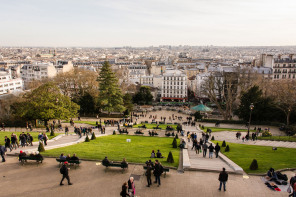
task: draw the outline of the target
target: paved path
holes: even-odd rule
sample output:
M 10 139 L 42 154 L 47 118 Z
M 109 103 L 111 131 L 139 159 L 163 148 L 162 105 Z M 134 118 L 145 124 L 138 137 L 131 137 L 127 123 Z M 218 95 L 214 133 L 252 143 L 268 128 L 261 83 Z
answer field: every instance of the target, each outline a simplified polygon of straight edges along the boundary
M 281 147 L 288 148 L 296 148 L 296 142 L 292 142 L 274 141 L 261 140 L 253 141 L 251 140 L 243 142 L 241 139 L 237 140 L 235 135 L 236 133 L 234 132 L 224 131 L 222 132 L 216 132 L 212 133 L 212 136 L 214 136 L 216 141 L 217 140 L 220 141 L 224 140 L 228 142 L 242 144 L 252 145 L 267 146 Z M 244 136 L 248 133 L 245 132 L 242 132 L 242 136 Z

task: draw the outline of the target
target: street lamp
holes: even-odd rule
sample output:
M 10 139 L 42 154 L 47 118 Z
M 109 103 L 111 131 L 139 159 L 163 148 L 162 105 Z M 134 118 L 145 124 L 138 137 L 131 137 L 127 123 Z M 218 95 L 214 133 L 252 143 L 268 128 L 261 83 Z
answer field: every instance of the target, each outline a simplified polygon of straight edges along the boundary
M 249 120 L 248 131 L 248 135 L 249 137 L 250 127 L 251 119 L 252 111 L 254 108 L 253 102 L 252 104 L 251 102 L 250 109 L 250 115 Z

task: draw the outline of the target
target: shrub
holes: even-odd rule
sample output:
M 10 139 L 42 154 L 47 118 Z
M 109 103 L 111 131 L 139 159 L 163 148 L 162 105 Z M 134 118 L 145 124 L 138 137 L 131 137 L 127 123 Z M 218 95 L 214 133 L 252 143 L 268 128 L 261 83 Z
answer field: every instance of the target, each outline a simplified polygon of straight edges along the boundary
M 225 152 L 229 152 L 230 150 L 229 145 L 227 145 L 225 149 Z
M 38 151 L 41 152 L 45 152 L 44 146 L 43 143 L 40 142 L 38 147 Z
M 90 140 L 88 136 L 88 134 L 85 139 L 85 142 L 90 142 Z
M 250 166 L 250 170 L 257 170 L 258 168 L 258 164 L 256 159 L 253 159 L 253 160 Z
M 202 125 L 202 129 L 204 129 L 204 125 Z
M 177 148 L 178 146 L 177 147 L 177 142 L 176 138 L 174 138 L 173 143 L 173 148 Z
M 94 131 L 92 134 L 91 140 L 95 140 L 96 138 Z
M 173 155 L 172 154 L 170 150 L 167 160 L 168 163 L 174 163 Z
M 116 135 L 116 131 L 114 129 L 113 134 L 114 135 Z
M 212 136 L 211 140 L 215 140 L 214 136 Z
M 226 147 L 226 143 L 225 140 L 223 140 L 222 147 Z
M 263 131 L 262 133 L 262 137 L 271 137 L 272 136 L 271 132 L 267 131 Z
M 178 134 L 176 132 L 175 138 L 178 139 Z

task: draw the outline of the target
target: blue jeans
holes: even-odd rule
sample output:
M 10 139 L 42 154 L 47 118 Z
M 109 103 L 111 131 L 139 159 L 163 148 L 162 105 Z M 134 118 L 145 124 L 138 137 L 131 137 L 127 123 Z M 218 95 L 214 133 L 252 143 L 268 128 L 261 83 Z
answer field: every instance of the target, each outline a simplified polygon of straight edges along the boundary
M 207 150 L 205 149 L 203 149 L 203 157 L 206 157 Z
M 226 181 L 220 181 L 220 185 L 219 189 L 220 191 L 222 187 L 222 183 L 223 183 L 224 191 L 226 191 Z
M 209 158 L 213 158 L 213 152 L 209 152 Z
M 160 178 L 160 176 L 155 176 L 155 182 L 159 183 L 157 184 L 160 185 L 161 185 Z

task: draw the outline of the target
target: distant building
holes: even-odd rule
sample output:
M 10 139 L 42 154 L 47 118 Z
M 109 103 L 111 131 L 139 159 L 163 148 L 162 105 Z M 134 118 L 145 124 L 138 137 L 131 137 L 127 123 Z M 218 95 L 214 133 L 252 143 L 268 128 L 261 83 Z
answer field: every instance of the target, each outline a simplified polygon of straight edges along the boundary
M 161 92 L 161 97 L 160 101 L 178 101 L 183 102 L 187 101 L 188 97 L 187 96 L 187 77 L 185 74 L 181 74 L 169 73 L 168 74 L 164 74 L 163 77 Z
M 274 80 L 287 79 L 291 79 L 295 80 L 296 70 L 296 55 L 290 54 L 292 55 L 280 55 L 276 58 L 274 59 L 273 72 L 273 78 Z
M 23 80 L 20 78 L 13 79 L 10 73 L 8 72 L 0 71 L 0 95 L 7 94 L 9 94 L 22 91 L 23 89 Z

